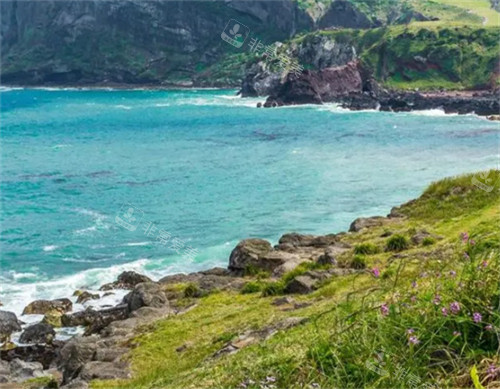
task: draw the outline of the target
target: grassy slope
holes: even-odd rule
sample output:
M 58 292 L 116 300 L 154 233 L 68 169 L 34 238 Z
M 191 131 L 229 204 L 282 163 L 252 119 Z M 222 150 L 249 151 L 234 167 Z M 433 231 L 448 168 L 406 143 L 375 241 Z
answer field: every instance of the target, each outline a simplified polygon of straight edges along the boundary
M 438 21 L 412 22 L 408 25 L 398 25 L 370 30 L 318 31 L 296 37 L 293 41 L 298 42 L 309 36 L 320 34 L 347 41 L 355 46 L 362 59 L 374 72 L 378 80 L 389 87 L 397 89 L 414 89 L 429 90 L 442 88 L 453 90 L 485 88 L 498 82 L 500 28 L 499 13 L 491 8 L 488 0 L 409 0 L 409 4 L 417 11 L 429 17 L 438 17 Z M 233 55 L 206 70 L 200 77 L 218 81 L 235 80 L 236 85 L 241 79 L 244 71 L 240 61 L 253 62 L 258 58 L 247 53 L 239 56 Z M 377 2 L 369 0 L 352 0 L 361 10 L 371 16 L 384 21 L 385 15 L 394 4 L 392 0 Z M 426 58 L 427 63 L 418 62 L 415 57 Z M 312 1 L 301 3 L 303 7 L 312 6 Z M 303 63 L 306 69 L 310 67 L 307 63 Z
M 245 294 L 221 292 L 200 299 L 198 306 L 183 315 L 167 319 L 148 329 L 136 341 L 137 346 L 130 355 L 135 374 L 133 380 L 122 382 L 94 382 L 93 388 L 235 388 L 246 382 L 248 387 L 257 388 L 273 382 L 279 388 L 299 388 L 318 383 L 321 387 L 366 388 L 408 387 L 410 379 L 436 384 L 441 388 L 473 388 L 470 370 L 475 365 L 484 387 L 497 388 L 500 383 L 486 373 L 490 363 L 500 364 L 498 353 L 499 341 L 494 331 L 485 330 L 485 324 L 492 324 L 498 330 L 500 323 L 498 280 L 500 276 L 500 207 L 498 188 L 500 172 L 492 171 L 490 176 L 497 187 L 489 193 L 472 186 L 472 175 L 440 181 L 430 186 L 421 198 L 402 207 L 400 211 L 410 217 L 390 220 L 386 225 L 354 234 L 347 234 L 344 239 L 355 246 L 366 242 L 378 248 L 378 253 L 362 256 L 369 269 L 377 266 L 383 275 L 378 279 L 368 273 L 335 278 L 310 295 L 293 297 L 298 301 L 311 302 L 312 306 L 290 311 L 271 305 L 272 297 L 262 297 L 261 293 Z M 267 340 L 244 348 L 236 354 L 215 359 L 210 356 L 228 341 L 247 330 L 255 330 L 289 316 L 309 317 L 306 324 L 284 331 Z M 422 228 L 441 237 L 426 246 L 410 244 L 409 248 L 399 253 L 383 251 L 389 238 L 380 236 L 385 232 L 399 233 L 407 238 Z M 440 309 L 455 300 L 461 303 L 461 311 L 456 315 L 443 316 Z M 461 243 L 459 233 L 467 230 L 477 244 Z M 420 344 L 409 345 L 407 331 L 413 328 Z M 382 367 L 387 374 L 379 375 L 366 367 L 367 362 Z M 474 323 L 469 314 L 477 311 L 483 315 L 482 323 Z M 391 311 L 387 318 L 381 315 L 379 307 L 384 301 Z M 349 263 L 355 254 L 351 251 L 342 258 L 343 263 Z M 180 354 L 174 349 L 186 343 L 191 345 Z M 442 301 L 437 306 L 433 303 L 437 293 Z M 463 260 L 464 250 L 470 254 L 471 260 Z M 487 268 L 481 267 L 484 260 L 488 261 Z M 416 280 L 418 285 L 415 289 L 410 283 Z M 449 274 L 452 270 L 458 274 L 454 278 Z M 460 336 L 453 335 L 453 331 L 460 331 Z

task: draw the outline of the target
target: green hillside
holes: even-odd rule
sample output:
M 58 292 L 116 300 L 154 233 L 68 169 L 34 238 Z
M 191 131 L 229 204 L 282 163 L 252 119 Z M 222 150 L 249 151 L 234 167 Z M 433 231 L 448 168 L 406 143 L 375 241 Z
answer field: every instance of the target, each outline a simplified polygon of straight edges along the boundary
M 316 291 L 307 295 L 293 295 L 294 301 L 276 306 L 273 302 L 292 279 L 312 268 L 322 272 L 326 268 L 312 265 L 302 266 L 278 280 L 251 277 L 241 292 L 219 292 L 197 299 L 185 297 L 184 304 L 198 303 L 186 313 L 159 322 L 135 339 L 136 346 L 130 357 L 135 375 L 130 381 L 94 382 L 93 388 L 262 388 L 266 387 L 287 388 L 399 388 L 426 384 L 441 388 L 498 388 L 500 384 L 499 354 L 500 298 L 498 283 L 500 276 L 500 200 L 497 187 L 489 192 L 478 188 L 474 183 L 483 182 L 488 174 L 490 185 L 499 184 L 500 171 L 491 171 L 484 174 L 467 175 L 440 181 L 431 185 L 420 198 L 397 209 L 398 218 L 386 219 L 379 225 L 342 236 L 341 241 L 352 246 L 339 260 L 339 267 L 359 269 L 356 274 L 332 277 L 324 281 Z M 217 354 L 229 341 L 239 345 L 239 352 L 232 354 Z M 269 328 L 275 328 L 274 336 L 259 337 L 261 333 L 269 334 Z M 187 285 L 177 285 L 181 292 Z

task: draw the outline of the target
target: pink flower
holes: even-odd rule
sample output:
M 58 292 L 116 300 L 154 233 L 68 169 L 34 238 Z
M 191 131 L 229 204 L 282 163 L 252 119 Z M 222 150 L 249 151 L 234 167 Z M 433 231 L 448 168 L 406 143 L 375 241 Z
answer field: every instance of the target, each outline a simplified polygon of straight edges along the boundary
M 475 245 L 476 241 L 475 243 L 475 240 L 471 240 L 473 239 L 469 240 L 469 244 L 472 246 Z
M 458 314 L 458 313 L 460 310 L 460 305 L 459 303 L 455 301 L 450 304 L 450 309 L 453 314 Z
M 389 308 L 386 303 L 385 303 L 381 305 L 380 308 L 381 313 L 383 316 L 387 316 L 389 313 Z
M 481 265 L 484 269 L 485 268 L 488 266 L 488 261 L 483 261 Z
M 441 311 L 443 316 L 448 316 L 449 312 L 448 314 L 448 309 L 444 307 L 441 309 Z
M 467 242 L 469 239 L 469 234 L 466 232 L 462 232 L 461 234 L 461 238 L 463 243 L 467 243 Z
M 496 376 L 499 370 L 494 364 L 490 364 L 486 372 L 491 377 L 492 377 Z
M 469 254 L 466 252 L 464 252 L 464 258 L 465 260 L 469 260 L 470 258 Z
M 453 336 L 457 336 L 455 337 L 461 336 L 461 333 L 458 331 L 454 331 L 453 334 Z
M 410 335 L 414 333 L 415 332 L 414 329 L 411 328 L 406 331 L 408 335 L 409 334 Z
M 373 268 L 372 272 L 375 277 L 378 278 L 380 276 L 380 272 L 378 268 Z
M 416 281 L 412 281 L 411 285 L 413 288 L 417 288 L 418 286 L 417 282 Z
M 415 344 L 413 345 L 420 343 L 419 339 L 415 336 L 410 336 L 408 342 L 409 340 L 409 344 Z
M 410 299 L 412 303 L 415 303 L 417 301 L 417 297 L 413 295 Z
M 482 316 L 479 312 L 475 312 L 473 315 L 473 319 L 475 323 L 478 323 L 482 321 Z
M 489 324 L 485 326 L 485 330 L 487 331 L 491 331 L 493 330 L 493 326 L 490 324 Z
M 433 302 L 435 305 L 439 305 L 441 303 L 441 299 L 440 295 L 435 295 Z

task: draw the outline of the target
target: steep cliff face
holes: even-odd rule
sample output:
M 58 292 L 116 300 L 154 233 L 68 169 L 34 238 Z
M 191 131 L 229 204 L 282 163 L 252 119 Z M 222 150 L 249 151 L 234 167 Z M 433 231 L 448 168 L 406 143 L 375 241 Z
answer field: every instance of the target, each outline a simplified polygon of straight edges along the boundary
M 250 36 L 257 36 L 270 41 L 287 39 L 299 31 L 311 29 L 313 20 L 291 0 L 263 1 L 141 1 L 137 0 L 49 1 L 26 1 L 8 0 L 1 2 L 2 82 L 9 84 L 77 84 L 120 83 L 141 84 L 182 83 L 189 85 L 197 72 L 217 61 L 221 54 L 239 51 L 219 38 L 230 18 L 236 19 L 250 28 Z

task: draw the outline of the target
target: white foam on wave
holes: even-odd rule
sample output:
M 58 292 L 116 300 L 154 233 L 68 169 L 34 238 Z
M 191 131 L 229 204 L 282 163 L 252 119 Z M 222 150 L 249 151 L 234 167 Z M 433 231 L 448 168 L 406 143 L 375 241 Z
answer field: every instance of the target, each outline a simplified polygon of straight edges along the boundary
M 135 247 L 133 246 L 146 246 L 151 244 L 151 242 L 147 241 L 145 242 L 133 242 L 127 243 L 121 246 Z
M 43 247 L 43 251 L 46 252 L 50 252 L 55 250 L 60 247 L 56 245 L 47 245 Z
M 107 267 L 97 267 L 69 276 L 65 276 L 55 280 L 42 281 L 35 283 L 24 283 L 16 282 L 27 274 L 11 272 L 9 277 L 2 277 L 1 281 L 2 309 L 16 313 L 19 316 L 26 305 L 35 300 L 40 299 L 46 299 L 69 298 L 75 290 L 80 289 L 95 291 L 102 285 L 116 280 L 120 272 L 132 270 L 141 273 L 147 273 L 144 268 L 150 261 L 146 259 L 140 259 L 133 262 Z M 101 304 L 100 299 L 95 304 Z M 38 276 L 33 273 L 32 276 Z

